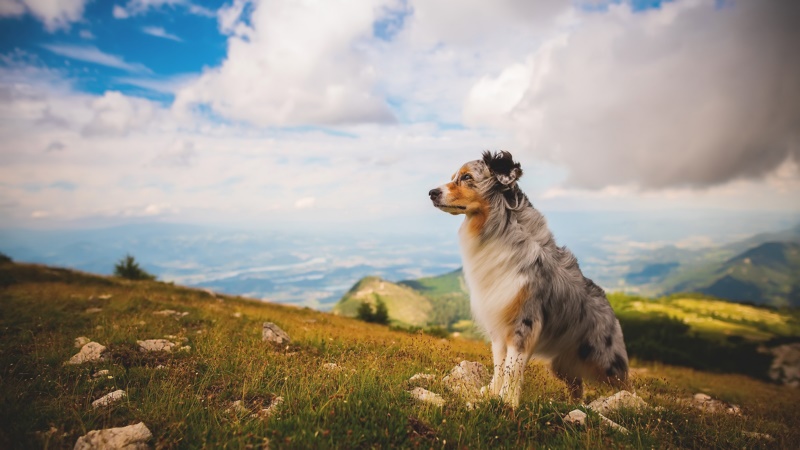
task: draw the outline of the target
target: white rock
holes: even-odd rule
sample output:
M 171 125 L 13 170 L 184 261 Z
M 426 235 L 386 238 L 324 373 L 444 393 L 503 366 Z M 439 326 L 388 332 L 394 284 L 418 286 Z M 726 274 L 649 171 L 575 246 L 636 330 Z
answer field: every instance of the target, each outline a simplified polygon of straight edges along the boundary
M 640 397 L 625 390 L 622 390 L 609 397 L 596 400 L 590 403 L 587 407 L 600 414 L 607 414 L 620 408 L 627 408 L 640 409 L 647 408 L 647 403 Z
M 165 339 L 151 339 L 149 340 L 138 340 L 137 343 L 139 345 L 140 351 L 146 352 L 149 351 L 160 351 L 171 352 L 172 350 L 177 344 L 174 343 Z
M 87 308 L 85 311 L 85 313 L 90 314 L 102 312 L 102 308 L 94 307 L 90 307 L 92 308 Z
M 189 353 L 191 350 L 191 346 L 186 345 L 179 348 L 178 351 Z
M 431 382 L 435 380 L 436 376 L 432 374 L 420 373 L 418 373 L 410 377 L 408 381 L 412 383 L 427 382 Z
M 100 295 L 96 298 L 103 300 L 108 300 L 112 298 L 112 295 L 110 294 L 104 294 Z
M 705 412 L 714 413 L 726 412 L 726 413 L 734 415 L 740 415 L 741 413 L 739 406 L 727 403 L 720 400 L 714 399 L 708 395 L 703 393 L 696 393 L 693 398 L 680 401 L 680 403 L 687 404 Z
M 702 393 L 696 393 L 694 396 L 694 400 L 697 402 L 704 402 L 712 400 L 712 399 L 709 395 Z
M 92 376 L 92 378 L 99 378 L 110 375 L 110 371 L 106 369 L 105 369 L 95 372 Z
M 280 396 L 273 399 L 269 407 L 263 409 L 256 415 L 262 419 L 267 419 L 273 416 L 277 413 L 280 406 L 284 401 L 283 397 Z
M 444 399 L 438 394 L 432 392 L 420 387 L 418 387 L 413 389 L 409 392 L 414 399 L 418 401 L 440 407 L 444 405 Z
M 586 413 L 578 409 L 574 409 L 576 410 L 571 411 L 563 417 L 564 422 L 574 425 L 578 425 L 582 426 L 585 425 L 587 416 Z
M 448 375 L 443 378 L 443 382 L 448 390 L 468 399 L 474 399 L 480 397 L 480 391 L 482 386 L 488 382 L 489 375 L 485 367 L 481 363 L 466 361 L 461 361 L 458 365 L 453 368 Z
M 334 363 L 324 363 L 322 366 L 323 369 L 330 371 L 341 371 L 342 369 L 341 367 Z
M 82 346 L 78 354 L 72 356 L 66 364 L 80 364 L 88 362 L 92 362 L 101 360 L 105 358 L 106 347 L 96 342 L 89 342 Z
M 126 392 L 122 390 L 116 390 L 92 402 L 92 406 L 95 408 L 107 406 L 120 400 L 126 397 Z
M 74 347 L 76 348 L 80 348 L 91 341 L 88 337 L 82 336 L 79 337 L 74 340 Z
M 279 327 L 273 323 L 269 322 L 264 322 L 262 332 L 262 340 L 279 344 L 289 343 L 290 339 L 289 335 L 283 330 Z
M 91 431 L 78 439 L 73 450 L 108 450 L 112 449 L 129 450 L 142 450 L 151 448 L 146 443 L 152 438 L 152 434 L 148 428 L 141 422 L 130 426 Z
M 242 313 L 240 312 L 236 312 L 231 315 L 235 318 L 240 318 L 242 317 Z

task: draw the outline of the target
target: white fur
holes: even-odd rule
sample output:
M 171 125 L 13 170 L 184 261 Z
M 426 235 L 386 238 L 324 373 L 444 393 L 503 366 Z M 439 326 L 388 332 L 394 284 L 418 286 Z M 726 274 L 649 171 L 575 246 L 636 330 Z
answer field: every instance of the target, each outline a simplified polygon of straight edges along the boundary
M 507 324 L 502 322 L 502 314 L 505 309 L 514 299 L 527 281 L 516 269 L 514 262 L 502 246 L 488 245 L 480 245 L 479 241 L 466 230 L 468 221 L 464 221 L 459 232 L 465 280 L 469 289 L 471 309 L 475 320 L 493 341 L 497 338 L 506 339 Z

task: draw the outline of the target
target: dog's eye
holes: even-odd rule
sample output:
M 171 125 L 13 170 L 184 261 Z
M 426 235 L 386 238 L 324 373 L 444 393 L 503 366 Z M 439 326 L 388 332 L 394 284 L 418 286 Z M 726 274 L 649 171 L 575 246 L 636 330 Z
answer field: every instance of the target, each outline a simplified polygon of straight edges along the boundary
M 461 177 L 461 181 L 468 181 L 473 179 L 473 178 L 469 173 L 465 174 Z

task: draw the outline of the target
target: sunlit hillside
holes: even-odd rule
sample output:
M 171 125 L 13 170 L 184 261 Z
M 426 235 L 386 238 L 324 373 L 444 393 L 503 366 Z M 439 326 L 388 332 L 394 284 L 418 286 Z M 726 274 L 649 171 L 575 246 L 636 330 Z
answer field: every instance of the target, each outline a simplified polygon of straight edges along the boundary
M 339 448 L 394 447 L 409 448 L 596 447 L 633 448 L 713 447 L 728 448 L 797 448 L 800 441 L 799 391 L 739 375 L 723 375 L 634 360 L 633 390 L 650 406 L 644 410 L 619 410 L 607 416 L 630 431 L 626 434 L 604 426 L 591 410 L 586 427 L 565 423 L 564 414 L 583 405 L 570 401 L 563 385 L 538 364 L 531 364 L 520 409 L 513 411 L 493 400 L 471 409 L 444 387 L 441 378 L 463 359 L 491 365 L 490 349 L 481 341 L 432 337 L 422 333 L 408 333 L 325 313 L 231 297 L 150 281 L 134 282 L 39 266 L 5 263 L 0 266 L 0 400 L 0 448 L 72 448 L 79 437 L 92 430 L 142 423 L 153 433 L 148 445 L 158 448 L 193 448 L 200 447 Z M 84 336 L 108 349 L 103 360 L 75 365 L 63 364 L 79 352 L 73 341 Z M 433 375 L 424 387 L 442 395 L 443 406 L 424 405 L 412 399 L 410 376 L 421 372 Z M 700 392 L 741 407 L 738 413 L 700 411 L 685 400 Z M 262 341 L 262 322 L 275 322 L 291 336 L 290 344 L 277 346 Z M 182 351 L 142 353 L 137 340 L 164 339 L 180 344 Z M 118 389 L 127 395 L 115 404 L 93 407 L 93 401 Z M 584 403 L 612 393 L 608 387 L 590 385 Z

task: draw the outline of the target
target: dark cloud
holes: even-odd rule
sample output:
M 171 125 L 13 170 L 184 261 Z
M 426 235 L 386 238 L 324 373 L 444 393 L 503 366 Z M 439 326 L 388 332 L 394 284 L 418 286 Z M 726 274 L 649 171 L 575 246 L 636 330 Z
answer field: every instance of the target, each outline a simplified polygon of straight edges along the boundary
M 533 58 L 531 82 L 525 94 L 510 114 L 518 131 L 530 143 L 528 151 L 565 165 L 570 169 L 568 185 L 591 188 L 632 183 L 647 189 L 681 186 L 704 187 L 739 179 L 763 177 L 791 158 L 800 163 L 800 17 L 800 2 L 779 0 L 744 0 L 720 5 L 714 0 L 696 2 L 680 1 L 664 4 L 661 9 L 633 15 L 627 5 L 612 6 L 608 12 L 587 14 L 564 43 L 555 45 L 551 53 L 542 52 Z

